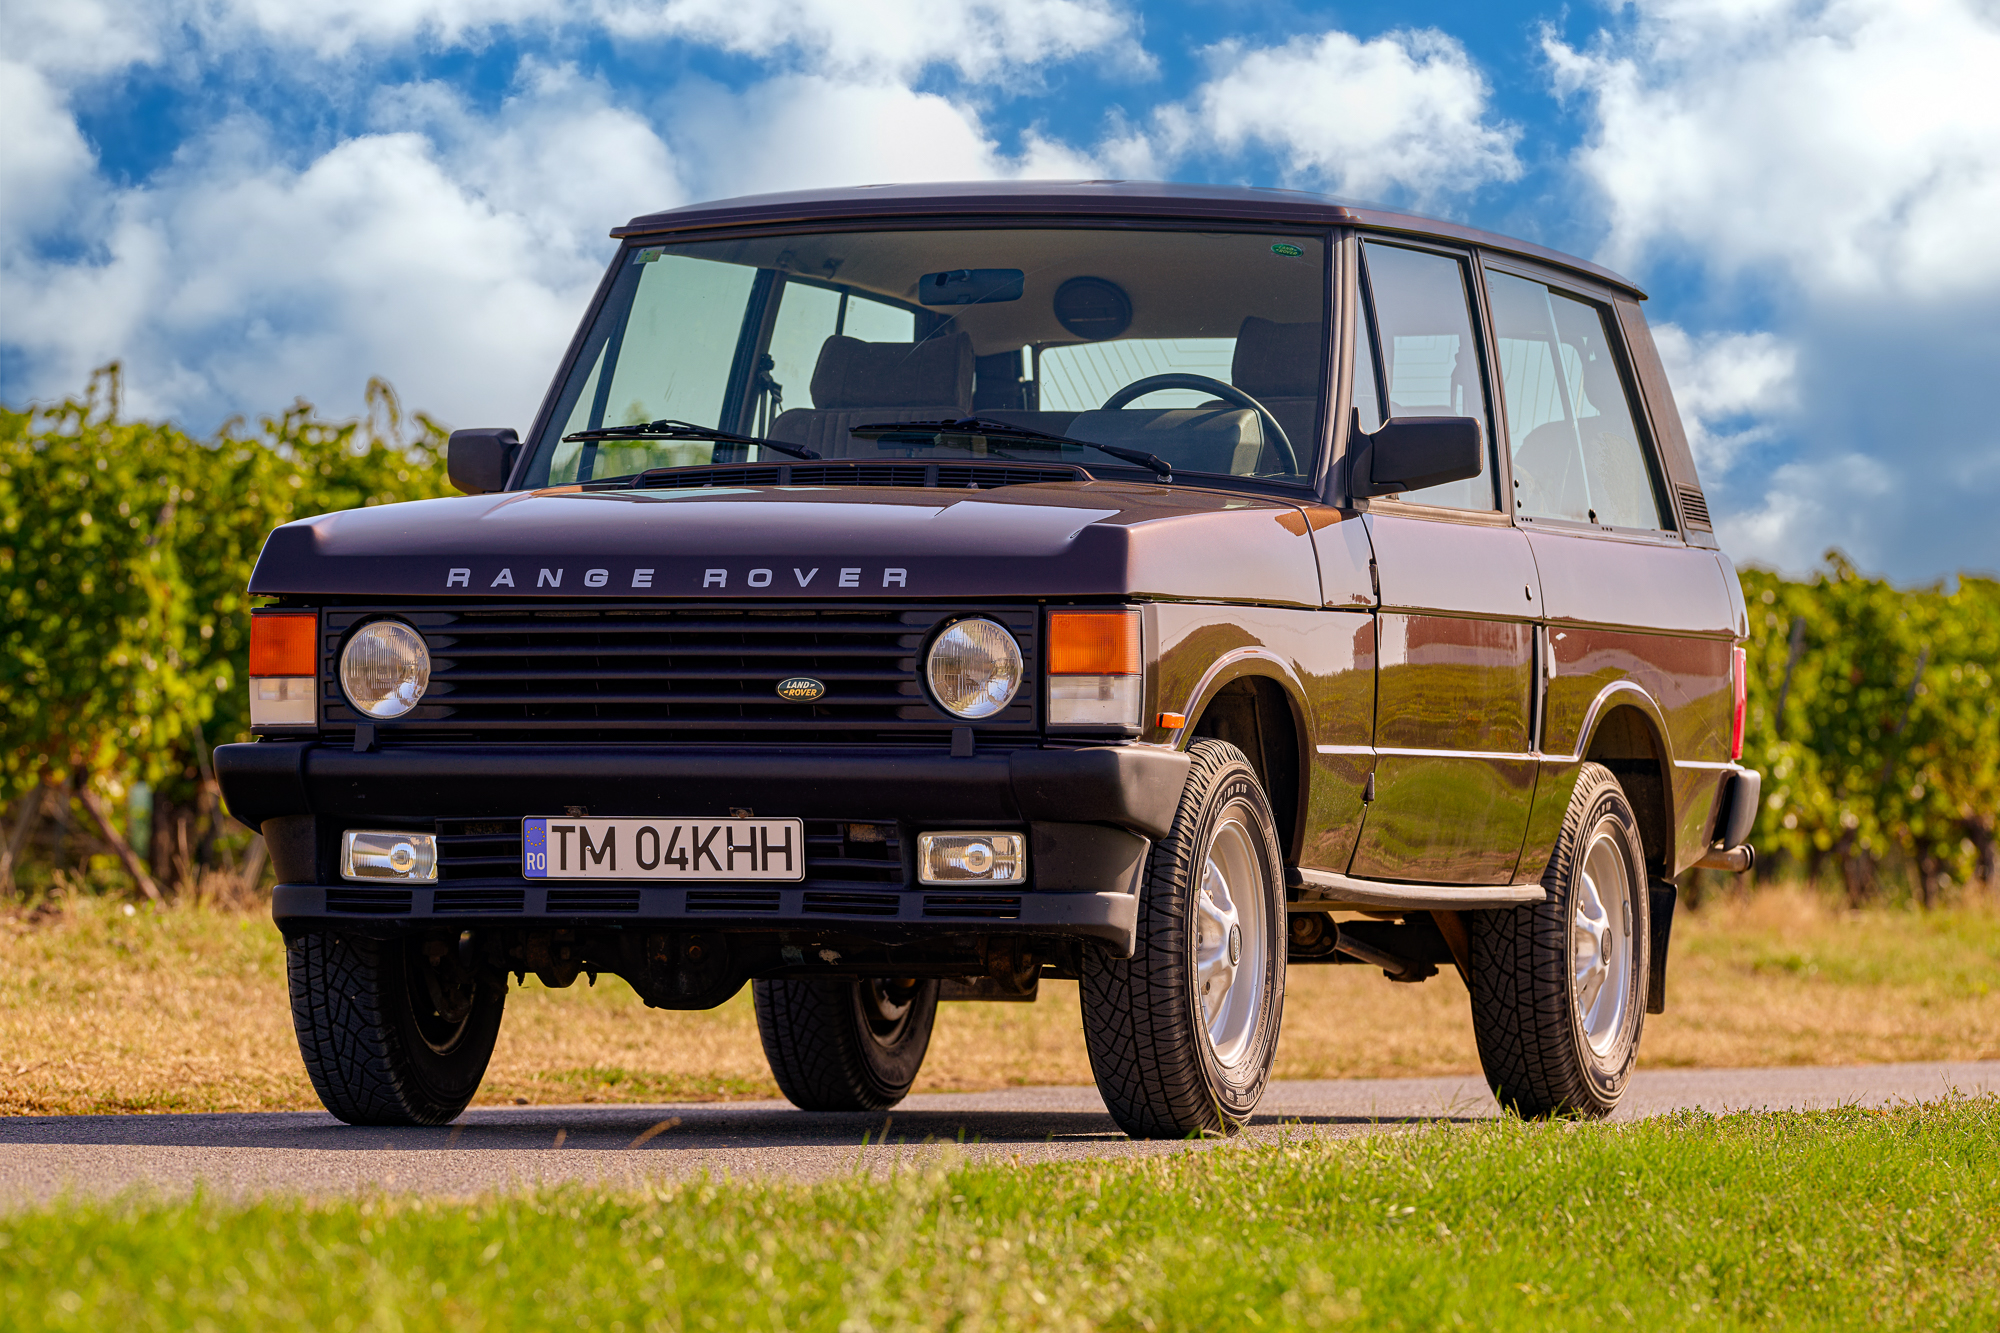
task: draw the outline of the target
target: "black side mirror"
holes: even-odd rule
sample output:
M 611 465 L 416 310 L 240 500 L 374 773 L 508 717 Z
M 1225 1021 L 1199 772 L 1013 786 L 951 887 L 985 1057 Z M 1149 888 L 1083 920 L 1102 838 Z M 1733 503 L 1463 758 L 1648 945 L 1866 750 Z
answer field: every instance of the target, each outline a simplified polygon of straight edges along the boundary
M 1484 453 L 1483 430 L 1478 419 L 1463 417 L 1398 417 L 1390 420 L 1373 434 L 1360 437 L 1367 442 L 1354 467 L 1353 492 L 1358 496 L 1379 496 L 1415 490 L 1480 475 Z
M 518 435 L 514 428 L 473 428 L 453 431 L 448 440 L 447 463 L 448 479 L 464 494 L 475 495 L 504 491 L 519 444 Z

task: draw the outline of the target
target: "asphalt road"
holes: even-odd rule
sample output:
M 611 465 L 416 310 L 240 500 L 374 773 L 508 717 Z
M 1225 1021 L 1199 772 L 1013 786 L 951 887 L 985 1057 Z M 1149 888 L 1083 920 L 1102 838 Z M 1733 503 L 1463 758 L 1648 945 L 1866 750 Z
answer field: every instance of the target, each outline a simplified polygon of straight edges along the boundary
M 113 1194 L 133 1187 L 173 1195 L 197 1186 L 232 1197 L 274 1191 L 320 1194 L 379 1189 L 459 1196 L 512 1185 L 569 1181 L 633 1182 L 701 1173 L 811 1179 L 863 1169 L 877 1173 L 920 1164 L 946 1143 L 973 1159 L 1062 1160 L 1201 1150 L 1186 1142 L 1132 1142 L 1117 1131 L 1092 1088 L 1053 1087 L 914 1096 L 888 1115 L 807 1115 L 782 1102 L 480 1108 L 439 1129 L 358 1129 L 316 1112 L 0 1118 L 0 1204 L 17 1205 L 65 1193 Z M 1817 1068 L 1640 1072 L 1616 1118 L 1628 1120 L 1696 1106 L 1711 1111 L 1877 1105 L 1958 1093 L 2000 1093 L 2000 1061 Z M 1278 1082 L 1265 1097 L 1248 1137 L 1353 1135 L 1418 1123 L 1470 1123 L 1498 1117 L 1499 1108 L 1478 1078 Z

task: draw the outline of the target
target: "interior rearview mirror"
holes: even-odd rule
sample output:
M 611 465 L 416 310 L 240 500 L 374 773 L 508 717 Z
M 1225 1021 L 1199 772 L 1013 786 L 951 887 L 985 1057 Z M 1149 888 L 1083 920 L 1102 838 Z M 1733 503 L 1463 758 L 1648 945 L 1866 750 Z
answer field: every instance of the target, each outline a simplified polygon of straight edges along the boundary
M 447 453 L 447 467 L 449 482 L 469 496 L 504 491 L 519 446 L 518 434 L 514 428 L 472 428 L 453 431 L 449 437 Z
M 1484 451 L 1482 423 L 1468 417 L 1399 417 L 1390 419 L 1371 435 L 1362 436 L 1367 445 L 1357 458 L 1353 487 L 1358 496 L 1380 496 L 1415 490 L 1480 475 Z

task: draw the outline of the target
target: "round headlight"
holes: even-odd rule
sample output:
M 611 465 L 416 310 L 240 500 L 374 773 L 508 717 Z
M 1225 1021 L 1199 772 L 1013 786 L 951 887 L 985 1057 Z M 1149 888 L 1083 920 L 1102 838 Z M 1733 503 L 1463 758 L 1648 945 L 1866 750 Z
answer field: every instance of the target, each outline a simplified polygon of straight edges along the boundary
M 430 660 L 424 639 L 410 626 L 397 621 L 381 620 L 366 625 L 347 642 L 340 659 L 340 678 L 344 693 L 354 707 L 368 717 L 382 719 L 399 717 L 413 709 L 426 691 L 430 676 Z
M 1016 694 L 1023 680 L 1023 660 L 1013 636 L 1001 625 L 986 619 L 965 619 L 950 625 L 932 644 L 926 664 L 926 673 L 933 696 L 944 709 L 958 717 L 970 719 L 987 718 L 1003 709 Z

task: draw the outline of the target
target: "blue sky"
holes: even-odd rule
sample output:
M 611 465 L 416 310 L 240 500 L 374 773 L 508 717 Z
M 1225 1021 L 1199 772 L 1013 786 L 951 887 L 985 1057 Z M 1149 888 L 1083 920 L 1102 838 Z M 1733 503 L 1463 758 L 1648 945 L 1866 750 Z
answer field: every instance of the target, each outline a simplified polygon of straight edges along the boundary
M 2000 563 L 2000 245 L 1999 12 L 1983 0 L 1646 0 L 1634 4 L 1138 3 L 1080 0 L 8 0 L 0 34 L 0 397 L 12 405 L 76 392 L 97 363 L 124 361 L 130 409 L 203 429 L 306 397 L 332 413 L 354 413 L 371 374 L 452 425 L 526 423 L 611 248 L 605 230 L 628 216 L 691 200 L 802 186 L 1005 176 L 1120 176 L 1303 187 L 1450 216 L 1600 259 L 1642 283 L 1727 547 L 1739 558 L 1800 572 L 1837 544 L 1868 568 L 1911 583 Z

